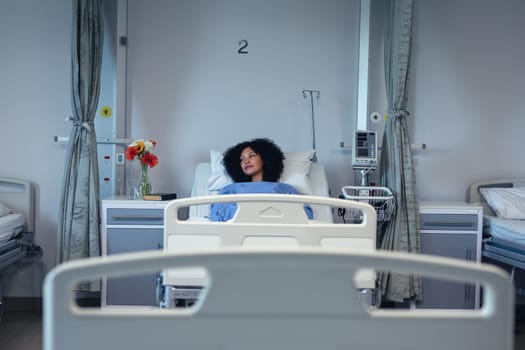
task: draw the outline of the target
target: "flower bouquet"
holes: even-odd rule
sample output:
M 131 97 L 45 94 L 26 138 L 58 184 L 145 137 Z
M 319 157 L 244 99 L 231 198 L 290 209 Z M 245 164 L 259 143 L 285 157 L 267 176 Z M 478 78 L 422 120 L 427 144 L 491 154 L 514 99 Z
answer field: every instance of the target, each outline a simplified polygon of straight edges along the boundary
M 141 178 L 138 184 L 138 188 L 141 199 L 145 195 L 151 194 L 151 184 L 149 183 L 147 171 L 149 167 L 154 168 L 158 163 L 158 158 L 152 151 L 156 144 L 156 142 L 152 140 L 148 140 L 138 139 L 129 145 L 126 150 L 126 160 L 132 160 L 137 159 L 140 161 L 141 169 Z

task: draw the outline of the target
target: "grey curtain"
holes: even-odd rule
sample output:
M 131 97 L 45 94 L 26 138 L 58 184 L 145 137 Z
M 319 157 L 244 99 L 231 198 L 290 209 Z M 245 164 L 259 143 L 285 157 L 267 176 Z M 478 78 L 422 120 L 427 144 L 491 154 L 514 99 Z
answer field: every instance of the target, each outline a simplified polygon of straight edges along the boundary
M 58 263 L 66 261 L 100 255 L 100 242 L 99 219 L 100 215 L 99 198 L 99 180 L 96 137 L 94 125 L 94 120 L 99 98 L 103 43 L 103 16 L 100 0 L 74 0 L 73 11 L 72 52 L 72 106 L 73 114 L 71 118 L 73 126 L 70 134 L 63 178 L 63 186 L 60 204 L 57 241 L 57 253 Z
M 378 246 L 383 250 L 420 253 L 419 211 L 415 188 L 416 182 L 407 124 L 408 113 L 406 109 L 408 94 L 408 80 L 410 61 L 412 30 L 413 6 L 413 0 L 390 0 L 386 2 L 385 17 L 385 80 L 388 103 L 388 116 L 383 137 L 380 167 L 380 184 L 391 189 L 396 199 L 396 212 L 392 219 L 382 226 L 378 239 Z M 407 299 L 418 300 L 421 296 L 421 278 L 410 275 L 384 272 L 380 274 L 381 288 L 384 299 L 392 301 L 401 302 Z

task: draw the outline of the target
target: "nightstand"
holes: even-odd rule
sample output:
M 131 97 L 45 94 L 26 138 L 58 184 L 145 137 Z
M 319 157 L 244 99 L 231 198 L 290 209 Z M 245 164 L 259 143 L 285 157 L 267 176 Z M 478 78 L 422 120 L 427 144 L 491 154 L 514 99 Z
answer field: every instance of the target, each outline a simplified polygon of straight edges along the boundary
M 157 201 L 129 200 L 124 197 L 115 197 L 102 200 L 101 227 L 101 251 L 103 256 L 123 253 L 162 249 L 163 241 L 164 208 L 170 201 Z M 151 306 L 156 305 L 156 274 L 105 279 L 102 280 L 101 302 L 102 306 L 119 305 L 146 305 Z
M 481 206 L 463 202 L 420 202 L 421 253 L 477 262 L 481 261 L 482 226 L 483 210 Z M 480 307 L 480 286 L 471 284 L 442 281 L 423 277 L 423 301 L 417 304 L 417 308 L 454 308 L 467 309 Z

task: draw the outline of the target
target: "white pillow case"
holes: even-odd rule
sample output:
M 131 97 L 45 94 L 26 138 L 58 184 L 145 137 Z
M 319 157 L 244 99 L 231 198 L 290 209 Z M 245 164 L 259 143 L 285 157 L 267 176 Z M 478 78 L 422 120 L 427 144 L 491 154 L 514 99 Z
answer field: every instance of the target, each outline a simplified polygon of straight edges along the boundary
M 303 194 L 312 195 L 312 189 L 308 176 L 314 151 L 313 151 L 299 152 L 285 152 L 284 167 L 283 172 L 279 181 L 291 185 L 297 189 L 297 191 Z M 210 150 L 211 173 L 208 179 L 208 189 L 210 192 L 219 191 L 225 186 L 233 182 L 232 180 L 226 172 L 222 162 L 223 153 L 216 150 Z
M 285 155 L 283 172 L 279 180 L 280 182 L 289 184 L 296 188 L 301 194 L 312 195 L 312 187 L 308 176 L 310 172 L 311 164 L 311 160 L 314 154 L 313 150 L 309 151 L 301 152 L 285 152 L 284 155 Z
M 487 202 L 489 206 L 493 209 L 497 216 L 506 219 L 512 219 L 525 220 L 525 187 L 517 187 L 515 188 L 480 188 L 480 192 Z
M 211 172 L 208 181 L 208 190 L 211 192 L 216 191 L 220 191 L 224 187 L 229 184 L 233 182 L 227 173 L 222 163 L 223 153 L 219 151 L 215 150 L 210 150 L 210 156 Z
M 11 213 L 12 212 L 5 204 L 1 203 L 0 204 L 0 217 L 4 216 Z

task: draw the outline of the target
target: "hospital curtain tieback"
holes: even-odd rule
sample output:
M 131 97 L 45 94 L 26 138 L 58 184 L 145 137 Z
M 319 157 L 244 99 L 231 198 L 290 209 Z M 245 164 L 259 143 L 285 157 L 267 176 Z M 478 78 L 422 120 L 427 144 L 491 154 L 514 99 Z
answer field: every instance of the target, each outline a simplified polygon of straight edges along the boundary
M 158 159 L 156 155 L 151 152 L 155 146 L 156 142 L 152 140 L 146 140 L 140 139 L 136 140 L 127 147 L 126 152 L 126 160 L 132 160 L 137 159 L 140 161 L 141 169 L 141 177 L 138 186 L 139 194 L 141 198 L 151 193 L 151 185 L 148 178 L 148 167 L 154 168 L 158 163 Z

